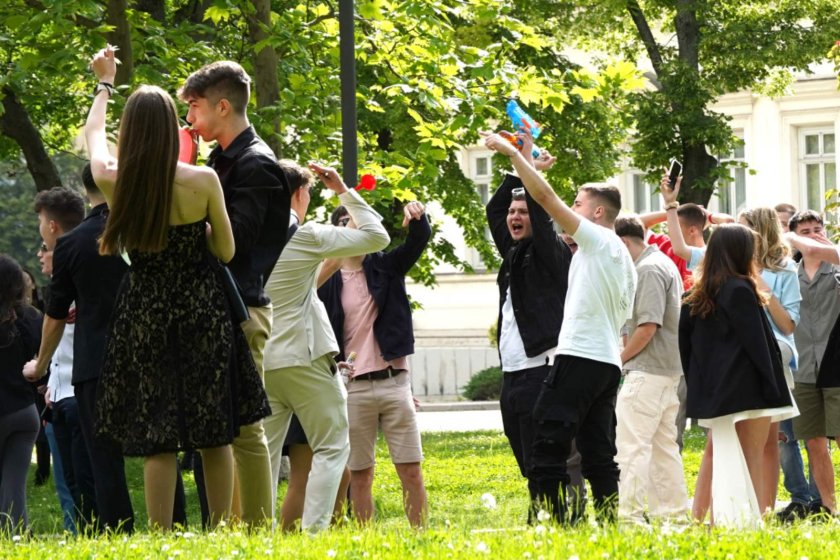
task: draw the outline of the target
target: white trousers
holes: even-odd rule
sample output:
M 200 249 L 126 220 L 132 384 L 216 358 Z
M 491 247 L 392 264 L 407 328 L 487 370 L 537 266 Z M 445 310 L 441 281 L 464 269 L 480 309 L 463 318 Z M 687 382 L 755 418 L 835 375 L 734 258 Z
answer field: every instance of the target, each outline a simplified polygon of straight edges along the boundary
M 682 461 L 677 441 L 676 417 L 679 409 L 678 387 L 680 378 L 653 375 L 638 371 L 630 371 L 626 375 L 617 398 L 616 410 L 617 424 L 616 432 L 617 462 L 620 468 L 619 493 L 619 518 L 637 521 L 642 521 L 646 502 L 650 517 L 675 517 L 688 515 L 688 499 Z
M 271 459 L 273 494 L 275 501 L 282 451 L 292 413 L 297 416 L 313 451 L 312 465 L 307 483 L 301 529 L 312 532 L 322 530 L 329 526 L 341 477 L 349 456 L 349 437 L 346 398 L 347 393 L 340 376 L 332 373 L 333 359 L 326 355 L 317 359 L 307 366 L 281 368 L 265 372 L 265 386 L 273 415 L 263 420 Z

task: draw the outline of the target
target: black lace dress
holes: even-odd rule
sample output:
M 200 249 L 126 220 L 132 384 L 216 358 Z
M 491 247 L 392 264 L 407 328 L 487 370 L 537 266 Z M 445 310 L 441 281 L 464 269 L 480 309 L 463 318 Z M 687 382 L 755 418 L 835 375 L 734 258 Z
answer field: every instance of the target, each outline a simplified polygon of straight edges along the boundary
M 252 423 L 270 414 L 270 408 L 241 327 L 232 323 L 225 296 L 213 269 L 205 238 L 205 222 L 169 227 L 167 248 L 158 253 L 130 252 L 131 266 L 123 281 L 117 299 L 97 394 L 96 423 L 98 435 L 119 441 L 126 456 L 145 456 L 182 450 L 215 447 L 231 443 L 241 426 Z

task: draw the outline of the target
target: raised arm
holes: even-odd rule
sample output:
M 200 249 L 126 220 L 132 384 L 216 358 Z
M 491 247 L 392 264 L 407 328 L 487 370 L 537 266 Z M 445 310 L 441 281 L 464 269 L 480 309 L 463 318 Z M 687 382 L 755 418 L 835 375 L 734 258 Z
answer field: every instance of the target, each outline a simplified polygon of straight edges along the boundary
M 107 105 L 110 94 L 108 88 L 100 88 L 96 93 L 84 127 L 84 133 L 90 159 L 91 169 L 94 180 L 110 204 L 113 194 L 113 189 L 116 182 L 117 160 L 109 153 L 106 134 L 106 121 Z M 116 74 L 116 61 L 114 48 L 110 45 L 93 56 L 91 67 L 99 82 L 113 85 Z
M 490 149 L 498 152 L 509 157 L 514 168 L 522 181 L 523 185 L 531 196 L 560 226 L 568 234 L 574 236 L 580 223 L 580 217 L 571 210 L 559 197 L 539 172 L 522 154 L 514 145 L 497 134 L 493 133 L 481 133 L 485 138 L 485 145 Z
M 672 249 L 676 255 L 688 262 L 690 261 L 691 253 L 689 246 L 686 244 L 680 227 L 677 209 L 679 205 L 677 199 L 681 186 L 682 176 L 679 176 L 673 189 L 671 189 L 668 175 L 667 173 L 662 176 L 660 184 L 660 190 L 664 203 L 669 236 L 672 245 Z
M 789 232 L 784 235 L 787 242 L 802 253 L 803 257 L 809 259 L 815 259 L 826 262 L 833 265 L 840 265 L 840 252 L 838 252 L 838 247 L 831 243 L 829 239 L 822 234 L 816 239 L 799 235 L 793 232 Z

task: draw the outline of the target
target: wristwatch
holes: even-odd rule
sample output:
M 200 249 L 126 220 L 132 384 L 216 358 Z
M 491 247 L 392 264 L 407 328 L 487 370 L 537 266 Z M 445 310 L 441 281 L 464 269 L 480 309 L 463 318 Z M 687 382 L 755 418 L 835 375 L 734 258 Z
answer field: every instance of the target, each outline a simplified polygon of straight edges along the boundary
M 99 82 L 96 86 L 94 90 L 94 97 L 100 92 L 104 90 L 108 92 L 109 97 L 113 96 L 115 89 L 112 83 L 105 82 Z

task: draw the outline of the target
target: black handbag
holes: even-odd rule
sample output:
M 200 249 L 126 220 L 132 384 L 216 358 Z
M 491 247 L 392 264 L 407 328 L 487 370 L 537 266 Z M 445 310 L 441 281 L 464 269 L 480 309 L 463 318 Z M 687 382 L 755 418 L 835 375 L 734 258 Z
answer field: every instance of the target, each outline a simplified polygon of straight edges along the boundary
M 221 283 L 228 305 L 231 316 L 235 323 L 239 324 L 250 319 L 250 314 L 241 294 L 241 290 L 236 280 L 228 267 L 218 262 L 217 275 Z

